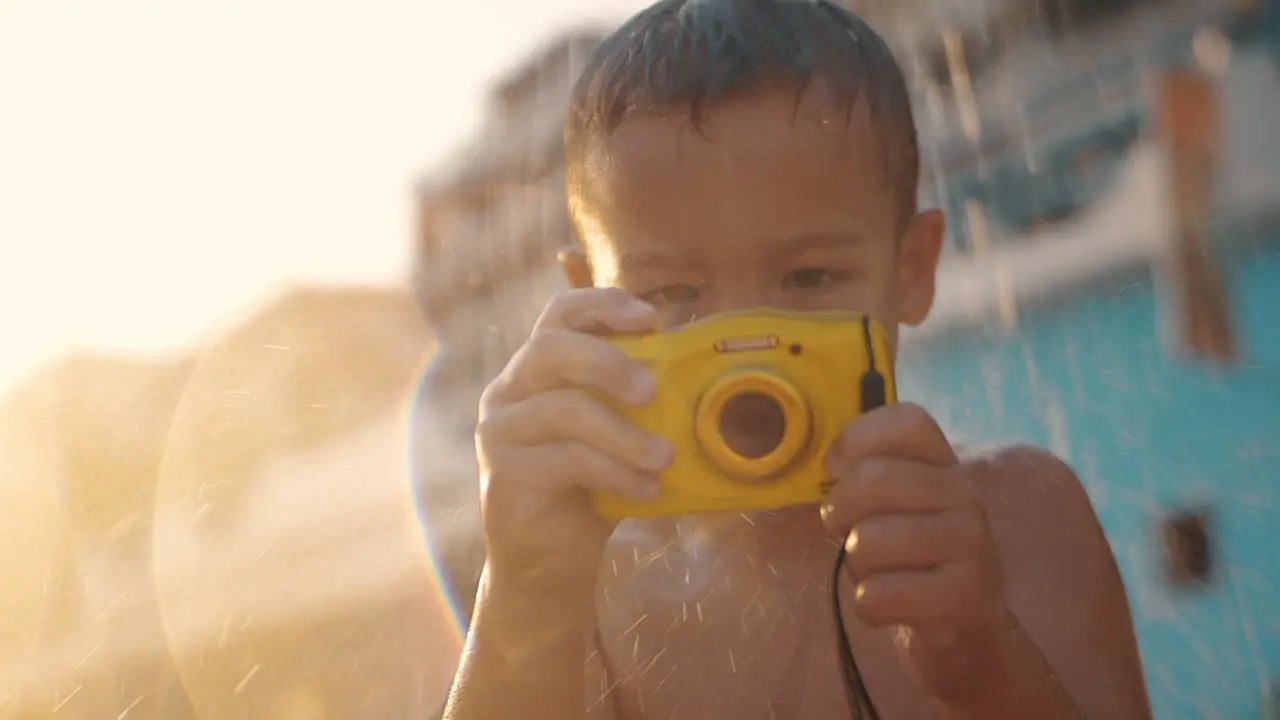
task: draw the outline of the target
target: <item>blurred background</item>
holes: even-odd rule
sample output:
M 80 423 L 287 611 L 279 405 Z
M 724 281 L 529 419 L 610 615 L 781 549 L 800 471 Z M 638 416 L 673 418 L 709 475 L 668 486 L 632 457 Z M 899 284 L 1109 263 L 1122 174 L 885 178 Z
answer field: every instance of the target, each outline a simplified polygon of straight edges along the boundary
M 560 130 L 570 86 L 595 44 L 644 0 L 326 0 L 115 0 L 0 0 L 0 651 L 0 718 L 327 719 L 428 716 L 442 701 L 460 651 L 482 558 L 472 440 L 479 392 L 518 346 L 547 296 L 562 285 L 554 255 L 574 240 L 564 206 Z M 924 164 L 921 202 L 947 210 L 951 234 L 934 317 L 903 341 L 900 386 L 966 442 L 1037 442 L 1068 458 L 1085 481 L 1126 576 L 1158 718 L 1280 718 L 1280 520 L 1280 133 L 1280 0 L 849 0 L 894 46 L 912 84 Z

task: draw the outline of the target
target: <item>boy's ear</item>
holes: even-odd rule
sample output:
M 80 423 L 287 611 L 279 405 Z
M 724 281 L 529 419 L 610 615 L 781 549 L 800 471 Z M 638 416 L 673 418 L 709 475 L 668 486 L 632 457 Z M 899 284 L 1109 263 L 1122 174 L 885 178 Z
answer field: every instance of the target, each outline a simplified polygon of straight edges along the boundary
M 572 289 L 593 287 L 594 283 L 591 267 L 584 252 L 578 248 L 567 248 L 559 251 L 559 260 L 566 279 Z
M 946 224 L 945 217 L 941 210 L 932 209 L 919 213 L 914 217 L 901 241 L 899 266 L 898 270 L 900 321 L 910 326 L 918 326 L 927 318 L 935 298 L 936 288 L 936 276 L 945 237 Z

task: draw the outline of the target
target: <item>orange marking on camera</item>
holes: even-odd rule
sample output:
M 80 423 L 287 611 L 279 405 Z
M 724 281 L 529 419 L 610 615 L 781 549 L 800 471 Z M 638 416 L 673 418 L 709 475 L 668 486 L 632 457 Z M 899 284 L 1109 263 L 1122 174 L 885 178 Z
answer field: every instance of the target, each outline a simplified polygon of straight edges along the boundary
M 717 340 L 713 346 L 716 352 L 724 353 L 774 349 L 780 344 L 779 338 L 775 336 L 767 336 L 763 337 Z

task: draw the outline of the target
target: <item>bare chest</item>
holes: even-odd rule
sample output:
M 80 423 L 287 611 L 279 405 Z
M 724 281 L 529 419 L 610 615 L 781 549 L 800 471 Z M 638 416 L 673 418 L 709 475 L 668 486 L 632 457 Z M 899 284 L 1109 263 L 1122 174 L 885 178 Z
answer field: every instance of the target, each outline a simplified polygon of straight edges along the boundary
M 610 700 L 626 720 L 639 718 L 760 719 L 850 720 L 850 714 L 838 657 L 829 589 L 834 551 L 821 537 L 815 542 L 780 542 L 778 547 L 762 548 L 748 532 L 737 542 L 701 542 L 679 537 L 662 543 L 630 542 L 624 537 L 611 548 L 597 597 L 601 649 L 609 675 L 597 695 Z M 905 720 L 931 717 L 923 700 L 917 697 L 888 633 L 855 628 L 853 641 L 860 666 L 885 720 Z

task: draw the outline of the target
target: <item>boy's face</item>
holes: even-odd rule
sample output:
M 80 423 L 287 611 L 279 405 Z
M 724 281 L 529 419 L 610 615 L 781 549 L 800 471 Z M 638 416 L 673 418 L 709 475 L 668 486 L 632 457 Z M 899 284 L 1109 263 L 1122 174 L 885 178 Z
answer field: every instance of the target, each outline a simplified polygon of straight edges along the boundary
M 720 312 L 766 306 L 798 311 L 849 310 L 876 316 L 895 336 L 898 323 L 921 323 L 930 308 L 943 232 L 942 216 L 935 211 L 918 215 L 902 228 L 899 199 L 880 153 L 878 136 L 860 104 L 851 117 L 816 84 L 798 98 L 790 87 L 763 88 L 713 105 L 704 115 L 701 132 L 691 125 L 687 108 L 632 116 L 588 154 L 580 186 L 571 190 L 589 254 L 592 282 L 624 288 L 656 305 L 676 325 Z

